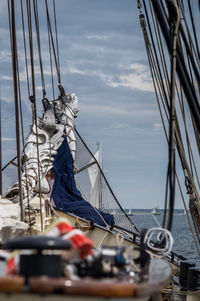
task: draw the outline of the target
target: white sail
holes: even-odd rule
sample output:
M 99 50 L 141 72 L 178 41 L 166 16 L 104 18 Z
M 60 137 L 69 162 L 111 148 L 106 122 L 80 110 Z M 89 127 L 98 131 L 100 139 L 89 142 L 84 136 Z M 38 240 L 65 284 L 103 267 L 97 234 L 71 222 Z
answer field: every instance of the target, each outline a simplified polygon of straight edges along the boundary
M 89 163 L 89 164 L 94 163 L 88 169 L 88 173 L 90 181 L 91 186 L 90 189 L 90 202 L 94 207 L 98 208 L 100 207 L 101 193 L 101 187 L 100 172 L 98 164 L 100 164 L 101 159 L 100 158 L 100 146 L 94 156 L 95 158 L 97 163 L 96 164 L 93 158 L 92 159 Z M 97 145 L 99 146 L 101 145 Z

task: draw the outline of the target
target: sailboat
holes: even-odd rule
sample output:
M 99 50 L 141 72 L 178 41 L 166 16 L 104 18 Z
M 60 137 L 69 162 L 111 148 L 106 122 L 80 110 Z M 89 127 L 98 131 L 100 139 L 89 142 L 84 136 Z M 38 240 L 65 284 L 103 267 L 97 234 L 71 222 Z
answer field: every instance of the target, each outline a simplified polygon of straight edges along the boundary
M 9 1 L 9 12 L 11 47 L 13 58 L 13 77 L 15 96 L 16 116 L 17 156 L 10 161 L 3 167 L 3 172 L 8 174 L 10 168 L 12 175 L 9 187 L 4 187 L 4 197 L 1 204 L 13 209 L 17 216 L 19 207 L 21 221 L 10 224 L 3 243 L 8 250 L 22 249 L 20 256 L 19 275 L 15 277 L 0 277 L 0 292 L 21 293 L 27 300 L 28 296 L 23 294 L 24 290 L 40 299 L 42 295 L 61 293 L 65 295 L 103 297 L 140 297 L 146 300 L 159 298 L 161 291 L 171 280 L 171 270 L 168 260 L 175 271 L 179 270 L 180 255 L 175 260 L 176 254 L 172 250 L 173 239 L 171 235 L 173 209 L 174 205 L 174 181 L 175 177 L 174 162 L 174 140 L 173 121 L 171 122 L 169 139 L 170 143 L 170 162 L 167 174 L 170 187 L 169 215 L 167 219 L 167 229 L 148 229 L 141 233 L 123 209 L 110 187 L 97 159 L 90 151 L 75 127 L 74 120 L 79 110 L 78 99 L 74 93 L 67 93 L 61 83 L 57 39 L 53 36 L 47 1 L 46 6 L 49 44 L 55 63 L 58 85 L 57 96 L 47 100 L 44 82 L 44 75 L 41 55 L 38 10 L 34 0 L 34 14 L 42 88 L 42 104 L 41 115 L 37 113 L 34 73 L 34 60 L 32 42 L 31 2 L 27 0 L 27 21 L 29 32 L 30 62 L 32 91 L 29 95 L 30 102 L 32 109 L 32 124 L 21 154 L 20 150 L 19 103 L 20 88 L 15 21 L 15 1 Z M 62 262 L 60 258 L 51 253 L 53 249 L 63 249 L 67 252 L 72 247 L 72 243 L 48 236 L 44 230 L 51 234 L 71 228 L 63 221 L 51 229 L 52 223 L 62 217 L 74 226 L 73 233 L 80 235 L 86 233 L 93 243 L 96 251 L 100 245 L 100 251 L 89 255 L 86 261 L 70 262 L 68 254 Z M 197 218 L 198 207 L 193 206 L 197 203 L 192 197 L 198 195 L 190 173 L 184 160 L 182 145 L 179 139 L 177 126 L 176 139 L 184 165 L 188 192 L 190 193 L 190 205 L 194 220 L 198 229 Z M 31 264 L 31 273 L 27 269 L 29 260 L 39 259 L 44 249 L 49 251 L 43 254 L 51 257 L 41 257 L 48 262 L 40 275 L 36 272 Z M 6 240 L 8 232 L 15 236 L 17 231 L 25 234 L 38 234 L 37 238 L 29 236 L 22 239 Z M 58 263 L 54 267 L 62 267 L 62 263 L 67 261 L 68 269 L 64 276 L 56 268 L 54 272 L 49 268 L 52 263 L 48 259 Z M 90 203 L 91 191 L 99 180 L 101 181 L 101 194 Z M 144 16 L 141 11 L 140 17 L 147 48 L 150 46 L 144 21 Z M 97 167 L 96 178 L 92 185 L 88 171 L 93 166 Z M 194 280 L 194 275 L 198 274 L 198 269 L 190 269 L 190 278 Z M 197 284 L 189 280 L 186 286 L 193 289 Z M 152 1 L 156 14 L 159 5 L 159 1 Z M 124 246 L 133 257 L 126 257 L 124 253 Z M 104 279 L 90 279 L 91 275 L 98 278 L 100 272 Z M 33 249 L 35 254 L 25 251 L 23 255 L 23 249 Z M 116 278 L 116 270 L 120 276 L 124 276 L 123 280 Z M 195 114 L 193 122 L 197 123 L 198 114 Z M 162 17 L 168 23 L 167 14 Z M 181 286 L 184 281 L 181 274 L 180 280 Z M 171 9 L 174 14 L 174 7 L 168 10 L 171 16 Z M 65 232 L 69 240 L 71 234 Z M 161 241 L 152 240 L 152 236 Z M 58 278 L 53 278 L 57 272 Z M 141 10 L 140 2 L 137 7 Z M 166 222 L 166 209 L 164 216 Z M 173 91 L 173 79 L 171 85 Z M 106 277 L 112 275 L 112 279 Z M 175 31 L 174 37 L 178 36 Z M 162 259 L 164 256 L 168 261 Z M 79 274 L 74 273 L 78 270 Z
M 128 214 L 128 216 L 134 216 L 134 212 L 133 214 L 132 209 L 129 209 Z
M 159 206 L 157 205 L 156 204 L 153 210 L 152 209 L 152 214 L 155 215 L 161 215 L 161 212 L 159 210 Z

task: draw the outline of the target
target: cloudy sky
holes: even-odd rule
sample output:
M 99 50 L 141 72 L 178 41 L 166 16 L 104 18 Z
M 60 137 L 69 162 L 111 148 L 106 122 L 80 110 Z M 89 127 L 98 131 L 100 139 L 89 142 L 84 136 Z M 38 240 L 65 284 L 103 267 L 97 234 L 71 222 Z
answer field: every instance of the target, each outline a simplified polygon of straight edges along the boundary
M 67 92 L 77 94 L 80 105 L 80 111 L 76 123 L 77 129 L 92 151 L 96 151 L 96 142 L 101 141 L 103 152 L 103 169 L 113 190 L 124 208 L 152 208 L 157 202 L 162 209 L 164 202 L 165 183 L 167 163 L 167 146 L 164 135 L 153 89 L 142 33 L 139 22 L 139 14 L 136 0 L 56 0 L 57 20 L 62 84 Z M 3 162 L 5 163 L 13 157 L 16 151 L 14 146 L 15 132 L 14 123 L 11 127 L 14 115 L 13 88 L 7 10 L 7 1 L 0 0 L 0 74 L 1 96 L 3 115 L 2 119 L 3 127 Z M 23 103 L 25 130 L 27 134 L 31 120 L 31 112 L 30 103 L 27 97 L 27 92 L 22 44 L 21 21 L 19 11 L 19 5 L 16 4 L 18 45 L 21 83 Z M 52 96 L 51 91 L 50 73 L 46 21 L 43 2 L 40 0 L 40 29 L 46 88 L 50 100 Z M 36 66 L 38 102 L 41 102 L 39 78 L 39 65 Z M 176 207 L 182 206 L 177 202 Z M 50 6 L 52 1 L 48 0 Z M 14 3 L 21 3 L 18 0 Z

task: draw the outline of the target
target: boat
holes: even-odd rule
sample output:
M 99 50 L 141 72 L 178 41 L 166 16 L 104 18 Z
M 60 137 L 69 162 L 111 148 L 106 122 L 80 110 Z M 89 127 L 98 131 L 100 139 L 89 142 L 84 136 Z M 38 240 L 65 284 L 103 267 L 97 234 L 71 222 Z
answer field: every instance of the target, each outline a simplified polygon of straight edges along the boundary
M 28 93 L 32 114 L 32 123 L 28 135 L 24 138 L 22 119 L 20 87 L 19 60 L 17 50 L 19 46 L 16 33 L 16 1 L 8 1 L 8 17 L 10 24 L 10 30 L 15 108 L 17 155 L 2 168 L 3 176 L 7 181 L 2 190 L 3 197 L 0 201 L 2 222 L 1 229 L 1 242 L 4 250 L 1 254 L 3 270 L 0 279 L 0 296 L 1 300 L 12 298 L 16 299 L 16 293 L 22 299 L 34 298 L 41 299 L 43 295 L 51 294 L 52 298 L 59 299 L 58 292 L 62 295 L 87 297 L 124 297 L 128 298 L 139 297 L 143 300 L 148 300 L 153 296 L 159 296 L 162 289 L 169 283 L 171 276 L 171 268 L 169 263 L 161 258 L 155 258 L 151 254 L 151 243 L 149 239 L 151 232 L 144 233 L 142 238 L 136 226 L 123 209 L 113 192 L 101 168 L 97 155 L 93 156 L 75 127 L 75 119 L 79 111 L 78 97 L 73 93 L 66 93 L 61 80 L 56 22 L 56 15 L 54 6 L 54 27 L 52 25 L 47 1 L 44 2 L 48 29 L 49 53 L 53 56 L 58 84 L 55 96 L 48 100 L 45 85 L 39 26 L 39 11 L 37 1 L 26 3 L 27 14 L 24 14 L 24 5 L 21 1 L 22 30 L 24 37 L 24 52 L 28 82 L 32 89 Z M 35 77 L 35 55 L 34 57 L 32 18 L 35 22 L 36 41 L 40 68 L 42 91 L 40 106 L 40 112 L 38 113 Z M 163 257 L 170 253 L 173 241 L 170 234 L 165 230 L 160 230 L 168 241 L 167 249 L 161 249 L 161 256 L 159 247 L 154 248 L 153 253 Z M 29 50 L 30 66 L 28 67 L 27 50 Z M 28 34 L 29 46 L 26 41 L 26 25 Z M 29 78 L 29 67 L 31 71 L 31 78 Z M 149 251 L 145 251 L 147 242 Z M 22 153 L 20 131 L 22 136 Z M 53 36 L 52 28 L 56 28 Z M 10 170 L 12 177 L 8 176 Z
M 132 209 L 129 209 L 128 214 L 127 212 L 128 216 L 132 217 L 133 215 L 134 217 L 134 212 L 133 214 Z
M 159 207 L 157 204 L 152 211 L 152 214 L 155 215 L 161 215 L 161 212 L 159 211 Z
M 9 225 L 5 224 L 8 230 L 2 232 L 3 246 L 9 250 L 23 250 L 15 256 L 20 256 L 20 264 L 16 266 L 20 272 L 17 276 L 5 275 L 0 278 L 0 299 L 12 298 L 16 300 L 16 293 L 20 294 L 20 299 L 42 298 L 41 294 L 46 296 L 51 294 L 53 299 L 59 298 L 57 294 L 72 296 L 101 297 L 141 298 L 147 300 L 159 298 L 161 294 L 175 294 L 175 282 L 179 291 L 197 290 L 196 294 L 188 293 L 194 301 L 198 293 L 198 273 L 198 269 L 193 266 L 172 251 L 173 239 L 171 235 L 174 200 L 174 188 L 175 172 L 173 156 L 174 152 L 174 136 L 182 156 L 183 152 L 178 136 L 173 131 L 173 120 L 170 124 L 169 168 L 167 174 L 170 184 L 169 216 L 165 207 L 164 218 L 167 222 L 166 229 L 160 228 L 147 229 L 140 232 L 124 210 L 111 189 L 98 161 L 86 145 L 75 126 L 75 118 L 78 114 L 79 108 L 77 95 L 66 92 L 61 82 L 59 61 L 58 42 L 54 36 L 47 1 L 45 8 L 47 14 L 48 38 L 51 53 L 54 60 L 58 84 L 55 97 L 47 98 L 44 82 L 44 76 L 42 60 L 37 1 L 33 1 L 33 8 L 27 0 L 27 20 L 29 43 L 32 92 L 26 97 L 30 99 L 30 105 L 32 109 L 32 124 L 21 154 L 20 149 L 20 113 L 20 101 L 19 68 L 15 22 L 15 1 L 8 1 L 10 28 L 16 120 L 17 156 L 8 162 L 3 168 L 3 175 L 9 174 L 9 169 L 12 176 L 8 181 L 8 187 L 4 187 L 3 198 L 0 202 L 6 213 L 5 220 L 12 219 Z M 34 62 L 32 38 L 32 17 L 34 17 L 38 56 L 40 63 L 39 72 L 41 76 L 42 94 L 40 105 L 41 110 L 37 113 L 34 73 Z M 197 190 L 185 160 L 181 157 L 184 164 L 184 170 L 188 192 L 190 196 L 190 208 L 192 215 L 198 230 L 197 216 L 198 210 L 198 202 L 191 197 L 198 196 Z M 82 260 L 70 243 L 72 233 L 94 247 L 94 253 L 88 255 L 87 259 Z M 96 169 L 92 182 L 94 187 L 97 182 L 101 182 L 99 194 L 95 199 L 95 203 L 90 203 L 91 189 L 88 170 L 92 167 Z M 140 19 L 148 51 L 150 47 L 140 1 L 137 2 L 140 10 Z M 60 267 L 65 263 L 68 275 L 63 275 L 63 271 L 50 269 L 51 262 L 58 262 Z M 173 285 L 167 292 L 163 289 L 171 282 L 171 270 L 174 276 L 177 272 L 181 275 L 178 279 L 173 278 Z M 162 10 L 158 1 L 152 1 L 155 12 L 160 11 L 157 17 L 159 21 Z M 181 267 L 186 268 L 191 280 L 184 279 L 184 275 L 179 272 Z M 169 5 L 169 14 L 173 16 L 175 9 L 173 1 L 168 1 Z M 71 248 L 78 261 L 71 261 L 71 251 L 65 255 Z M 54 14 L 55 36 L 57 37 L 56 18 Z M 59 229 L 71 229 L 61 235 Z M 59 235 L 60 237 L 48 236 L 48 233 Z M 26 236 L 22 238 L 14 238 L 18 234 Z M 7 259 L 8 254 L 6 251 L 2 257 Z M 67 204 L 63 201 L 66 197 L 70 200 Z M 161 19 L 169 22 L 164 14 Z M 40 266 L 45 270 L 33 269 Z M 198 112 L 193 119 L 198 119 Z M 9 262 L 18 257 L 13 256 Z M 26 269 L 30 266 L 31 273 Z M 26 249 L 35 251 L 30 253 Z M 60 254 L 58 250 L 65 250 Z M 174 88 L 172 79 L 171 87 Z M 76 201 L 78 205 L 73 206 Z M 45 260 L 47 264 L 43 267 Z M 66 239 L 62 239 L 63 234 Z M 169 33 L 169 24 L 167 29 Z

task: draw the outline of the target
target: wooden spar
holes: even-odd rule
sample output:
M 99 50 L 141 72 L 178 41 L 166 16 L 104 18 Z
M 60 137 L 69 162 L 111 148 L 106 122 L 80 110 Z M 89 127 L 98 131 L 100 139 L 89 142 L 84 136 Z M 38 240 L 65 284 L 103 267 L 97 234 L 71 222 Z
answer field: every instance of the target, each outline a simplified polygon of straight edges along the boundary
M 18 79 L 17 75 L 18 71 L 17 64 L 17 43 L 16 38 L 15 17 L 15 1 L 13 0 L 11 2 L 11 23 L 12 21 L 11 28 L 11 33 L 12 31 L 11 38 L 12 38 L 11 45 L 12 59 L 13 79 L 14 92 L 15 104 L 15 113 L 16 131 L 17 151 L 18 172 L 19 190 L 19 199 L 21 212 L 20 216 L 21 222 L 24 219 L 23 208 L 21 184 L 21 165 L 20 152 L 21 154 L 20 147 L 20 134 L 19 117 L 18 96 Z

